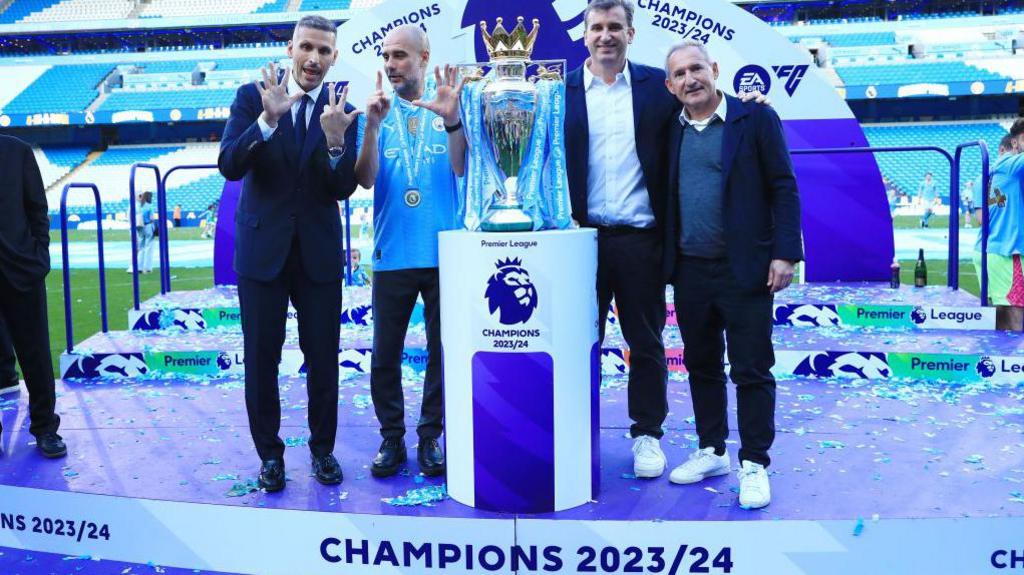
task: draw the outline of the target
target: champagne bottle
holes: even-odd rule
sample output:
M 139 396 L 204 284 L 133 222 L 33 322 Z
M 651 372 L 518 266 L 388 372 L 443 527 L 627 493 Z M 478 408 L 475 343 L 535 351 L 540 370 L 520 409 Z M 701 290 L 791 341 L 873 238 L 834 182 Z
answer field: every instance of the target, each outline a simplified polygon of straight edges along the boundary
M 927 273 L 923 250 L 923 248 L 919 250 L 919 254 L 915 268 L 914 277 L 914 283 L 915 287 L 925 287 L 927 284 Z
M 898 289 L 900 286 L 900 266 L 898 260 L 894 259 L 891 265 L 891 269 L 890 286 L 893 289 Z

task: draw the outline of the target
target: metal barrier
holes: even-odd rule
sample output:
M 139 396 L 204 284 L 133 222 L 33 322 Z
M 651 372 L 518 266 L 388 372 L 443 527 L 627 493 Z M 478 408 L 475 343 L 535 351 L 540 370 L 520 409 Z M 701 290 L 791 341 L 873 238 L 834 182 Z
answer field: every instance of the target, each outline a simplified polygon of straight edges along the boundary
M 950 200 L 949 241 L 947 269 L 947 286 L 958 290 L 959 248 L 959 185 L 959 162 L 962 149 L 978 145 L 982 150 L 983 172 L 983 183 L 987 185 L 988 177 L 988 161 L 987 146 L 981 140 L 962 144 L 957 148 L 956 159 L 945 149 L 935 146 L 877 147 L 825 148 L 791 150 L 791 155 L 828 154 L 859 153 L 884 153 L 926 151 L 940 153 L 950 164 Z M 987 268 L 983 262 L 983 274 L 982 306 L 987 305 Z M 983 237 L 983 251 L 988 232 L 987 209 L 983 213 L 982 233 Z
M 981 260 L 979 273 L 980 295 L 982 307 L 988 305 L 988 286 L 987 247 L 989 230 L 988 197 L 988 190 L 990 182 L 990 160 L 986 142 L 979 140 L 978 141 L 962 143 L 956 148 L 951 179 L 957 183 L 956 204 L 951 198 L 951 223 L 955 217 L 958 225 L 959 212 L 959 195 L 960 163 L 963 150 L 967 148 L 976 146 L 980 149 L 982 165 L 982 220 L 980 232 L 981 236 L 980 240 Z M 950 242 L 959 245 L 959 233 L 957 225 L 951 225 Z M 958 275 L 958 260 L 951 262 L 957 264 L 954 268 Z
M 136 311 L 140 310 L 140 290 L 138 274 L 138 242 L 136 226 L 136 208 L 135 177 L 137 168 L 144 168 L 153 170 L 155 174 L 156 178 L 157 191 L 160 192 L 161 180 L 160 171 L 159 167 L 153 164 L 145 163 L 136 163 L 131 166 L 129 186 L 130 195 L 129 200 L 129 224 L 131 243 L 131 266 L 133 289 L 133 304 Z M 163 195 L 158 193 L 158 197 Z
M 102 332 L 107 333 L 108 326 L 104 256 L 102 229 L 103 225 L 102 209 L 98 187 L 91 183 L 69 183 L 63 188 L 60 200 L 61 240 L 63 263 L 63 288 L 66 336 L 66 353 L 73 353 L 73 324 L 70 276 L 68 232 L 67 221 L 67 197 L 70 190 L 74 188 L 91 189 L 94 195 L 96 214 L 99 275 L 99 285 L 101 309 Z
M 177 171 L 186 170 L 218 169 L 217 164 L 189 164 L 170 168 L 164 175 L 159 184 L 159 191 L 157 203 L 159 238 L 158 250 L 160 261 L 161 294 L 169 293 L 171 289 L 171 281 L 169 255 L 169 242 L 167 224 L 167 200 L 166 196 L 167 182 L 170 176 Z

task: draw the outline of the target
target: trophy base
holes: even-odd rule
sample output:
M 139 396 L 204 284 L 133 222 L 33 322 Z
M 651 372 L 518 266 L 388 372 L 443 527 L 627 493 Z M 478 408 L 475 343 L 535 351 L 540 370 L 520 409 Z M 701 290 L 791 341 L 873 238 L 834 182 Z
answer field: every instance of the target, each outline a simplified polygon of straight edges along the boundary
M 533 222 L 529 216 L 519 208 L 515 207 L 493 207 L 491 212 L 481 223 L 481 229 L 486 232 L 512 232 L 531 231 L 533 228 Z

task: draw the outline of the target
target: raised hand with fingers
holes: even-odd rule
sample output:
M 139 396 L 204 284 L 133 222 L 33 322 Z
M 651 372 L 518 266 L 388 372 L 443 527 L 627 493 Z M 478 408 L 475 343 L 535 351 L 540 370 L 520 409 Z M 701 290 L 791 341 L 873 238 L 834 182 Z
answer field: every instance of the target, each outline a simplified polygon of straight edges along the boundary
M 375 91 L 371 95 L 367 102 L 366 113 L 367 128 L 377 128 L 390 111 L 391 102 L 383 90 L 383 76 L 380 70 L 377 74 Z
M 336 92 L 336 85 L 332 83 L 328 86 L 329 92 L 329 99 L 320 117 L 321 125 L 329 147 L 344 146 L 345 132 L 363 111 L 355 110 L 346 113 L 345 108 L 349 86 L 345 86 L 339 98 Z
M 414 100 L 412 104 L 429 110 L 442 117 L 445 126 L 454 126 L 459 122 L 460 104 L 460 96 L 466 80 L 463 76 L 460 80 L 457 68 L 445 64 L 443 79 L 440 67 L 435 66 L 436 95 L 433 101 Z
M 277 63 L 272 62 L 266 67 L 261 69 L 263 81 L 255 83 L 262 99 L 264 121 L 271 127 L 276 127 L 278 121 L 284 114 L 289 112 L 293 104 L 305 94 L 300 91 L 295 94 L 289 95 L 286 90 L 288 73 L 290 73 L 287 69 L 284 75 L 279 78 Z

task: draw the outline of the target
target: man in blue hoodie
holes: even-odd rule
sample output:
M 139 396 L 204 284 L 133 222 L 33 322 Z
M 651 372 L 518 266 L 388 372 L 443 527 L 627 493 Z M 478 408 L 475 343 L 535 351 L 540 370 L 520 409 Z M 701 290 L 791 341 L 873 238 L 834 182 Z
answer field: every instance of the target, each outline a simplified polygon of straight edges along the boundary
M 979 221 L 981 209 L 987 209 L 989 218 L 989 232 L 987 248 L 988 291 L 992 305 L 997 306 L 997 329 L 1021 331 L 1024 326 L 1024 275 L 1020 254 L 1024 254 L 1024 229 L 1021 225 L 1024 214 L 1021 181 L 1024 176 L 1024 154 L 1019 153 L 1024 149 L 1024 118 L 1019 118 L 1013 125 L 1009 133 L 1000 144 L 999 157 L 991 168 L 988 201 L 979 203 Z M 979 233 L 975 253 L 975 264 L 980 274 L 981 235 Z

